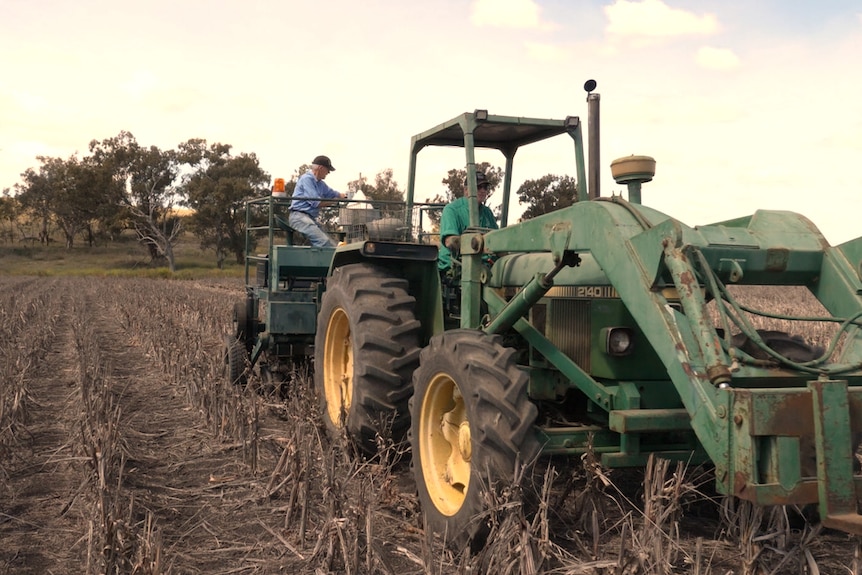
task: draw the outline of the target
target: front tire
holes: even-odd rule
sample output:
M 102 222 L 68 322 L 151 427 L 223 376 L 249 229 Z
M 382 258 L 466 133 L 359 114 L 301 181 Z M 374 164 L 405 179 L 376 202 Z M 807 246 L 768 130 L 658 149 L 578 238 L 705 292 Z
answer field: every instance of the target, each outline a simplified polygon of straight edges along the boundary
M 408 401 L 412 391 L 411 376 L 418 363 L 420 347 L 420 323 L 416 318 L 416 299 L 408 293 L 408 282 L 383 268 L 362 262 L 337 268 L 329 278 L 319 314 L 315 342 L 315 386 L 325 422 L 330 433 L 338 437 L 344 429 L 364 454 L 377 453 L 377 436 L 390 437 L 396 442 L 403 440 L 409 423 Z
M 511 481 L 518 465 L 531 464 L 541 449 L 532 427 L 537 417 L 537 409 L 527 396 L 528 375 L 515 363 L 515 350 L 502 346 L 500 337 L 469 330 L 453 330 L 434 337 L 421 353 L 420 364 L 413 378 L 414 394 L 410 401 L 412 462 L 419 498 L 430 528 L 444 537 L 451 546 L 460 549 L 470 544 L 475 548 L 483 545 L 489 530 L 487 492 Z

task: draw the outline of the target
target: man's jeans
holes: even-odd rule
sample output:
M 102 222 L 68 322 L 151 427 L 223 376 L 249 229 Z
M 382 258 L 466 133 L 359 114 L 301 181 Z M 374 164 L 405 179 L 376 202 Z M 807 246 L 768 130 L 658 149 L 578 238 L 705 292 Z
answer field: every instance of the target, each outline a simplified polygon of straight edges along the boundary
M 304 212 L 294 211 L 290 211 L 288 220 L 291 227 L 305 236 L 310 242 L 312 246 L 319 247 L 336 247 L 336 242 L 329 237 L 312 217 Z

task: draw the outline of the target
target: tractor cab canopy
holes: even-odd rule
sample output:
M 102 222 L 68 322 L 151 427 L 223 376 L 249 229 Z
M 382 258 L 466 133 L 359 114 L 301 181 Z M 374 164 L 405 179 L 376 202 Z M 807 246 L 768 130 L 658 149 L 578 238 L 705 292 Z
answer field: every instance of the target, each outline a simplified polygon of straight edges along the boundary
M 465 113 L 413 137 L 411 151 L 415 153 L 426 146 L 448 146 L 465 147 L 465 135 L 472 133 L 473 147 L 498 149 L 505 154 L 516 151 L 519 146 L 533 143 L 572 131 L 580 125 L 579 117 L 570 116 L 563 120 L 541 119 L 490 115 L 484 110 L 477 110 L 472 113 Z
M 414 199 L 417 158 L 420 151 L 427 146 L 460 147 L 465 148 L 467 174 L 469 183 L 467 193 L 470 200 L 470 214 L 471 226 L 478 227 L 478 214 L 477 191 L 475 185 L 475 149 L 497 149 L 505 156 L 501 227 L 505 227 L 507 223 L 514 157 L 520 147 L 567 133 L 574 139 L 577 176 L 578 182 L 586 182 L 581 123 L 577 116 L 569 116 L 561 120 L 491 115 L 485 110 L 476 110 L 471 113 L 465 113 L 413 137 L 411 141 L 411 153 L 408 178 L 408 203 L 412 206 Z

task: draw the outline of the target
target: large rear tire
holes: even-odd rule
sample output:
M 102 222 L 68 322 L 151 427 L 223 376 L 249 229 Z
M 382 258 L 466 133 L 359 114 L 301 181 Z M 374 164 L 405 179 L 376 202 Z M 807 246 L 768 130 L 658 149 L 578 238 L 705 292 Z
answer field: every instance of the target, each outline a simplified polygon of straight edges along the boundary
M 315 340 L 314 380 L 324 420 L 331 434 L 340 435 L 344 429 L 362 452 L 369 455 L 377 452 L 377 437 L 391 437 L 396 443 L 402 441 L 409 425 L 408 401 L 412 393 L 411 377 L 418 363 L 420 347 L 420 324 L 416 317 L 416 299 L 408 293 L 408 282 L 383 268 L 362 262 L 338 268 L 328 280 L 319 315 Z
M 537 417 L 537 409 L 527 396 L 528 375 L 515 363 L 515 350 L 502 346 L 500 336 L 489 336 L 474 330 L 453 330 L 434 337 L 421 353 L 420 366 L 414 374 L 414 395 L 410 401 L 412 464 L 420 502 L 430 528 L 443 537 L 450 546 L 460 550 L 470 544 L 474 549 L 483 545 L 489 531 L 488 491 L 510 483 L 515 475 L 516 465 L 531 465 L 541 448 L 532 427 Z
M 225 346 L 224 359 L 226 366 L 226 377 L 229 384 L 245 386 L 247 382 L 247 372 L 248 354 L 245 345 L 240 341 L 229 336 L 225 337 Z
M 257 324 L 257 317 L 255 306 L 256 299 L 250 296 L 242 300 L 235 303 L 233 316 L 234 334 L 235 338 L 242 342 L 246 349 L 250 352 L 254 345 L 256 336 Z

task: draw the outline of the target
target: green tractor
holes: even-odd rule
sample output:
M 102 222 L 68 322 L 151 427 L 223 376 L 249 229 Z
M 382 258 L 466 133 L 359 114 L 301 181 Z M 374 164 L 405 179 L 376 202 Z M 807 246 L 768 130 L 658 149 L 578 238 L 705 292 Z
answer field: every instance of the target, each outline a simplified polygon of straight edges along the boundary
M 592 449 L 607 467 L 643 467 L 650 456 L 713 464 L 717 491 L 762 505 L 817 504 L 824 525 L 862 535 L 862 517 L 857 512 L 857 491 L 862 485 L 855 454 L 862 425 L 862 237 L 833 248 L 806 217 L 785 211 L 758 211 L 750 216 L 693 228 L 641 203 L 641 185 L 654 177 L 655 162 L 644 155 L 622 158 L 611 165 L 615 181 L 627 187 L 627 197 L 599 195 L 598 96 L 588 82 L 590 163 L 585 162 L 582 123 L 578 117 L 550 120 L 492 115 L 483 110 L 463 114 L 412 138 L 404 237 L 396 241 L 361 238 L 318 256 L 315 287 L 306 300 L 267 300 L 265 314 L 244 327 L 249 354 L 291 359 L 279 344 L 287 326 L 303 326 L 303 352 L 314 356 L 314 377 L 325 421 L 333 432 L 348 434 L 366 453 L 374 453 L 377 437 L 409 438 L 418 494 L 429 526 L 456 545 L 479 544 L 488 531 L 486 491 L 504 484 L 543 454 L 579 456 Z M 435 242 L 427 243 L 414 201 L 418 153 L 428 146 L 463 147 L 466 157 L 472 226 L 462 234 L 455 306 L 437 272 Z M 555 137 L 572 138 L 579 199 L 573 206 L 507 226 L 514 158 L 520 147 Z M 786 319 L 832 321 L 837 326 L 835 338 L 824 352 L 792 334 L 755 329 L 749 318 L 755 312 L 738 301 L 729 285 L 804 286 L 823 304 L 827 317 Z M 500 230 L 479 228 L 474 150 L 498 149 L 506 159 Z M 274 266 L 293 266 L 270 252 L 269 282 L 282 281 Z M 302 321 L 286 320 L 292 304 L 302 304 Z

